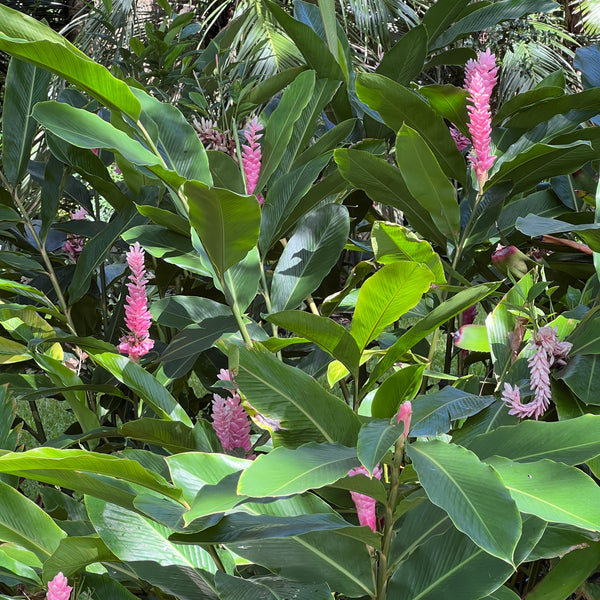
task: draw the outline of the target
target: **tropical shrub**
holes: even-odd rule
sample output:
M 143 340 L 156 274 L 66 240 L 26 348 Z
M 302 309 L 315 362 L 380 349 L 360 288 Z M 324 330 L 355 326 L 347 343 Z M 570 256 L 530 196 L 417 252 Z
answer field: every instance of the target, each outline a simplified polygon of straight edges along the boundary
M 598 561 L 600 421 L 594 373 L 599 347 L 596 198 L 597 129 L 588 122 L 598 114 L 597 49 L 577 54 L 585 90 L 570 94 L 561 72 L 494 108 L 495 56 L 448 46 L 474 31 L 556 5 L 551 1 L 481 3 L 441 0 L 382 59 L 375 73 L 355 73 L 346 36 L 335 20 L 332 2 L 296 3 L 296 19 L 268 0 L 265 5 L 296 46 L 306 64 L 233 90 L 216 123 L 200 122 L 203 145 L 190 121 L 209 116 L 200 90 L 186 90 L 181 109 L 121 80 L 38 22 L 0 5 L 0 49 L 12 55 L 2 116 L 0 337 L 0 448 L 0 579 L 5 597 L 50 586 L 49 597 L 105 598 L 400 598 L 566 598 L 595 571 Z M 466 86 L 415 84 L 429 68 L 466 61 Z M 73 421 L 58 435 L 48 434 L 42 408 L 49 403 Z M 71 84 L 50 101 L 51 72 Z M 22 491 L 24 480 L 39 482 L 28 498 Z

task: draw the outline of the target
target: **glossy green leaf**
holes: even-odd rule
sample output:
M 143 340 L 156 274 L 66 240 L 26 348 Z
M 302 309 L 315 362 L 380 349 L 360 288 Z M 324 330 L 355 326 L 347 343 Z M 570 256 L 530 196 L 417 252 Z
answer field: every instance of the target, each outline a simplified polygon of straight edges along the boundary
M 180 499 L 181 491 L 168 484 L 162 477 L 142 467 L 138 462 L 113 455 L 102 454 L 81 450 L 62 450 L 45 447 L 41 447 L 20 453 L 10 453 L 0 456 L 0 472 L 7 473 L 13 473 L 41 481 L 47 481 L 43 474 L 47 471 L 51 474 L 64 472 L 66 477 L 72 474 L 83 478 L 86 473 L 92 473 L 96 475 L 103 475 L 142 486 L 176 500 Z M 64 487 L 75 489 L 80 489 L 65 483 Z
M 32 356 L 27 352 L 27 347 L 9 338 L 0 337 L 0 364 L 10 364 L 24 361 L 31 360 Z
M 69 81 L 80 89 L 88 93 L 107 107 L 123 112 L 136 121 L 141 111 L 139 103 L 127 85 L 110 74 L 106 68 L 92 60 L 49 27 L 22 13 L 12 9 L 5 5 L 0 5 L 0 21 L 2 25 L 0 32 L 0 49 L 16 57 L 53 72 Z
M 448 45 L 470 33 L 484 30 L 506 20 L 518 19 L 530 13 L 549 12 L 557 9 L 559 5 L 551 0 L 504 0 L 488 5 L 482 6 L 479 10 L 475 10 L 450 27 L 439 36 L 430 47 L 431 51 Z
M 425 70 L 438 66 L 447 65 L 464 66 L 468 60 L 477 58 L 477 53 L 471 48 L 451 48 L 451 49 L 443 51 L 437 53 L 425 64 L 424 69 Z
M 49 557 L 56 549 L 62 539 L 66 537 L 66 533 L 60 528 L 46 512 L 18 491 L 5 483 L 0 482 L 0 492 L 2 499 L 0 506 L 0 540 L 17 544 L 30 551 L 43 560 Z
M 347 209 L 343 205 L 329 204 L 312 212 L 301 222 L 288 242 L 279 260 L 272 279 L 271 292 L 272 311 L 277 312 L 298 307 L 306 297 L 316 289 L 338 260 L 346 242 L 349 232 L 349 218 Z
M 382 264 L 388 264 L 394 262 L 415 262 L 427 265 L 435 277 L 434 284 L 443 285 L 446 281 L 440 257 L 433 250 L 429 242 L 420 239 L 408 229 L 399 224 L 376 221 L 373 226 L 371 233 L 371 240 L 376 260 Z
M 543 535 L 533 549 L 528 557 L 530 561 L 548 558 L 560 557 L 572 551 L 573 547 L 579 546 L 583 547 L 594 541 L 597 535 L 593 532 L 582 530 L 571 526 L 548 524 Z
M 269 539 L 236 545 L 229 545 L 232 551 L 250 561 L 263 566 L 289 580 L 312 584 L 316 581 L 325 582 L 333 589 L 349 597 L 373 596 L 373 586 L 371 564 L 367 547 L 363 542 L 353 539 L 344 534 L 333 531 L 314 532 L 290 538 Z
M 596 405 L 600 404 L 600 383 L 596 374 L 597 368 L 600 373 L 600 356 L 596 354 L 589 356 L 579 354 L 570 359 L 565 368 L 560 371 L 559 376 L 567 385 L 576 396 L 587 405 Z
M 262 145 L 262 159 L 261 170 L 255 192 L 259 193 L 279 165 L 292 136 L 294 125 L 311 99 L 315 86 L 315 72 L 311 70 L 302 73 L 286 88 L 277 107 L 271 115 L 267 124 Z M 283 12 L 278 7 L 277 10 Z
M 373 399 L 371 410 L 371 416 L 381 418 L 390 418 L 398 412 L 401 403 L 407 400 L 413 400 L 420 388 L 423 378 L 426 365 L 409 365 L 400 369 L 384 380 L 377 390 Z
M 387 350 L 385 355 L 374 368 L 367 382 L 360 393 L 365 395 L 380 377 L 399 360 L 402 355 L 442 324 L 466 309 L 489 295 L 498 287 L 499 283 L 491 282 L 468 288 L 458 293 L 434 309 L 404 334 Z
M 518 418 L 514 415 L 509 415 L 505 404 L 501 400 L 497 400 L 486 408 L 466 420 L 461 427 L 453 432 L 452 438 L 455 443 L 464 446 L 468 445 L 468 440 L 485 433 L 506 425 L 513 425 L 518 422 Z
M 422 21 L 426 28 L 428 33 L 430 42 L 434 42 L 463 12 L 470 2 L 467 0 L 440 0 L 430 7 L 425 14 Z
M 166 170 L 162 165 L 161 159 L 141 144 L 95 114 L 66 104 L 52 101 L 38 103 L 34 108 L 33 116 L 46 128 L 58 137 L 78 147 L 90 149 L 99 148 L 106 149 L 120 154 L 127 160 L 136 165 L 145 166 L 168 184 L 177 188 L 185 180 L 173 171 Z
M 567 339 L 573 346 L 570 354 L 596 354 L 600 353 L 600 316 L 596 310 L 592 309 L 586 315 Z
M 502 483 L 501 479 L 491 467 L 480 462 L 474 454 L 461 447 L 436 440 L 426 442 L 417 442 L 410 445 L 406 451 L 412 461 L 420 482 L 432 502 L 445 510 L 449 515 L 456 527 L 467 535 L 481 548 L 490 554 L 512 564 L 514 552 L 521 533 L 521 519 L 515 503 Z
M 513 567 L 501 560 L 485 552 L 474 544 L 469 538 L 453 528 L 449 528 L 443 535 L 431 537 L 411 555 L 394 573 L 388 586 L 388 595 L 393 598 L 401 598 L 405 600 L 438 600 L 442 598 L 451 598 L 455 600 L 471 600 L 491 592 L 501 585 L 513 572 Z
M 369 261 L 361 261 L 351 270 L 346 280 L 344 287 L 339 291 L 325 298 L 320 308 L 321 315 L 326 316 L 331 316 L 340 304 L 363 280 L 374 272 L 375 268 L 373 264 Z
M 97 352 L 89 348 L 85 348 L 92 360 L 104 368 L 120 381 L 129 387 L 155 411 L 160 418 L 176 421 L 180 421 L 191 427 L 192 423 L 185 411 L 165 388 L 154 376 L 139 365 L 124 356 L 107 352 Z
M 242 260 L 257 243 L 260 225 L 260 208 L 255 196 L 238 195 L 228 190 L 219 188 L 211 188 L 199 182 L 188 181 L 184 187 L 188 200 L 191 224 L 196 231 L 209 258 L 218 276 L 222 277 L 226 270 Z
M 360 352 L 354 338 L 340 325 L 331 319 L 300 311 L 284 311 L 269 316 L 267 320 L 272 323 L 307 339 L 314 343 L 345 365 L 350 372 L 354 372 L 360 361 Z
M 348 471 L 359 464 L 355 450 L 338 444 L 317 444 L 312 442 L 293 449 L 280 447 L 265 455 L 260 455 L 242 475 L 239 482 L 238 493 L 256 498 L 284 496 L 301 493 L 309 489 L 317 489 L 334 482 L 347 475 Z
M 209 298 L 194 296 L 177 295 L 163 298 L 152 303 L 150 310 L 155 321 L 165 326 L 181 329 L 190 325 L 198 323 L 218 317 L 230 316 L 231 312 L 228 307 Z
M 416 201 L 411 195 L 398 169 L 384 160 L 365 151 L 350 149 L 337 149 L 334 153 L 335 160 L 343 177 L 354 186 L 365 191 L 371 200 L 399 209 L 403 214 L 408 223 L 422 236 L 441 247 L 445 247 L 446 239 L 435 226 L 431 217 Z
M 467 108 L 467 99 L 468 93 L 465 89 L 449 84 L 444 85 L 431 85 L 419 87 L 419 93 L 425 97 L 437 114 L 448 120 L 467 135 L 468 129 L 467 124 L 469 120 Z
M 405 125 L 419 133 L 434 154 L 443 172 L 449 177 L 464 183 L 466 182 L 466 169 L 464 159 L 455 144 L 443 119 L 422 99 L 412 91 L 383 76 L 376 74 L 361 73 L 357 76 L 356 87 L 357 94 L 360 100 L 379 113 L 384 121 L 392 130 L 397 132 Z
M 176 172 L 187 180 L 197 180 L 209 186 L 213 183 L 209 168 L 208 158 L 196 131 L 187 121 L 182 114 L 174 105 L 162 102 L 145 92 L 132 87 L 131 90 L 140 103 L 142 110 L 140 117 L 141 122 L 149 132 L 154 130 L 153 141 L 166 164 L 167 168 Z
M 0 568 L 4 573 L 9 572 L 11 577 L 15 577 L 19 580 L 26 584 L 42 585 L 42 581 L 34 568 L 40 569 L 42 564 L 39 558 L 32 552 L 19 545 L 11 543 L 3 543 L 0 547 Z M 4 600 L 8 600 L 8 596 L 0 597 Z
M 537 105 L 539 110 L 539 103 L 553 98 L 562 97 L 565 93 L 564 89 L 560 87 L 550 86 L 536 88 L 523 92 L 507 100 L 502 105 L 493 117 L 493 124 L 497 125 L 502 123 L 504 120 L 520 111 Z
M 361 428 L 358 438 L 357 452 L 358 458 L 363 466 L 367 469 L 372 476 L 374 470 L 376 466 L 404 432 L 404 427 L 402 422 L 395 424 L 395 420 L 383 419 L 374 419 L 366 422 Z
M 147 443 L 157 445 L 166 449 L 172 453 L 184 452 L 197 449 L 195 440 L 193 430 L 179 421 L 167 421 L 145 417 L 137 420 L 125 422 L 118 428 L 118 432 L 125 437 L 143 441 Z
M 389 50 L 384 55 L 376 69 L 376 73 L 387 77 L 403 85 L 407 85 L 421 73 L 427 54 L 427 48 L 428 38 L 426 28 L 422 25 L 411 29 L 401 37 L 399 41 Z
M 294 600 L 331 600 L 331 591 L 326 583 L 302 584 L 283 578 L 273 576 L 248 579 L 232 576 L 222 572 L 218 572 L 215 577 L 217 591 L 221 600 L 280 600 L 284 598 L 294 598 Z
M 522 464 L 499 457 L 492 457 L 490 463 L 499 475 L 521 512 L 535 515 L 547 521 L 566 524 L 593 531 L 600 531 L 600 490 L 594 481 L 580 470 L 551 460 L 543 460 Z
M 401 174 L 411 194 L 431 216 L 435 225 L 443 234 L 452 239 L 457 240 L 460 230 L 460 214 L 454 186 L 441 169 L 432 151 L 426 142 L 417 131 L 404 124 L 399 130 L 396 140 L 396 160 L 399 166 Z
M 487 329 L 486 325 L 480 325 L 471 324 L 467 325 L 463 325 L 454 336 L 454 345 L 459 348 L 470 351 L 488 353 L 490 352 L 490 347 Z
M 69 537 L 61 540 L 59 545 L 53 553 L 44 563 L 43 577 L 45 581 L 51 581 L 60 571 L 68 578 L 72 577 L 82 571 L 86 566 L 98 562 L 118 562 L 117 558 L 106 546 L 99 537 Z
M 7 180 L 11 185 L 16 186 L 25 174 L 31 157 L 31 147 L 37 124 L 31 115 L 34 105 L 39 102 L 47 100 L 50 77 L 50 73 L 13 57 L 9 64 L 5 82 L 3 113 L 3 120 L 5 124 L 10 123 L 10 127 L 4 127 L 2 140 L 3 160 L 3 168 Z
M 559 422 L 525 421 L 513 426 L 505 426 L 478 436 L 469 441 L 466 446 L 483 460 L 495 455 L 501 456 L 511 460 L 528 463 L 543 459 L 547 459 L 572 465 L 579 464 L 600 455 L 600 415 L 585 415 L 584 416 Z
M 298 155 L 293 164 L 293 167 L 298 167 L 304 165 L 318 157 L 329 154 L 331 152 L 349 137 L 356 125 L 356 119 L 348 119 L 336 125 L 327 131 L 322 135 L 311 145 Z
M 545 218 L 534 214 L 530 214 L 523 218 L 518 218 L 516 224 L 516 228 L 527 236 L 536 237 L 548 234 L 553 235 L 558 233 L 575 232 L 583 238 L 593 251 L 600 252 L 600 224 L 589 223 L 580 225 L 572 224 L 556 219 Z
M 575 592 L 595 571 L 600 561 L 600 544 L 596 542 L 587 547 L 577 549 L 569 553 L 561 559 L 527 597 L 532 600 L 563 600 Z
M 92 600 L 102 600 L 105 598 L 111 598 L 111 600 L 139 600 L 135 596 L 122 585 L 107 575 L 102 575 L 87 572 L 80 582 L 81 589 L 86 589 L 93 590 Z
M 486 596 L 484 600 L 520 600 L 520 596 L 505 586 L 501 586 L 496 590 L 487 596 Z
M 426 267 L 417 263 L 407 263 L 401 262 L 386 265 L 378 271 L 364 283 L 360 290 L 350 332 L 355 339 L 361 351 L 387 327 L 416 305 L 420 300 L 423 294 L 428 291 L 434 279 L 433 273 Z
M 210 171 L 213 181 L 213 186 L 221 188 L 226 188 L 238 194 L 245 194 L 246 190 L 240 169 L 235 161 L 229 155 L 219 151 L 209 149 L 206 153 L 208 160 Z
M 141 578 L 182 600 L 191 600 L 201 594 L 208 599 L 217 600 L 212 573 L 216 572 L 216 567 L 208 552 L 198 546 L 172 544 L 167 539 L 171 531 L 166 527 L 133 512 L 109 503 L 87 496 L 86 505 L 92 523 L 107 547 L 122 561 L 126 561 L 129 567 Z

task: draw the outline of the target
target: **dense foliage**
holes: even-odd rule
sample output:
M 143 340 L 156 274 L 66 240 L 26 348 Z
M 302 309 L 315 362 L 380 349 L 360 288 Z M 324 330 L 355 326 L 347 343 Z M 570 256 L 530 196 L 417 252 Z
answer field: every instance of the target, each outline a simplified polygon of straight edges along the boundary
M 0 4 L 0 49 L 11 56 L 3 105 L 0 191 L 0 584 L 4 599 L 48 593 L 49 600 L 70 597 L 103 600 L 154 598 L 242 600 L 252 598 L 441 600 L 598 598 L 600 589 L 591 578 L 600 562 L 600 398 L 595 370 L 600 350 L 600 248 L 597 181 L 600 50 L 590 45 L 574 54 L 581 81 L 568 81 L 560 69 L 515 94 L 498 95 L 498 81 L 511 75 L 483 45 L 481 32 L 559 8 L 552 0 L 481 2 L 443 0 L 406 16 L 406 30 L 375 65 L 361 64 L 336 16 L 334 0 L 296 1 L 292 12 L 268 0 L 254 4 L 285 61 L 272 71 L 259 68 L 266 45 L 256 43 L 245 57 L 236 56 L 239 20 L 200 43 L 193 13 L 171 14 L 122 47 L 109 71 L 44 24 Z

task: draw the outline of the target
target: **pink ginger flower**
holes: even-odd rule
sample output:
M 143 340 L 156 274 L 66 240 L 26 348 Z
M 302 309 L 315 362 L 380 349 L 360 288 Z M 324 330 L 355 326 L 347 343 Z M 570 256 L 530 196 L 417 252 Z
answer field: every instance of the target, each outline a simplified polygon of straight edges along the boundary
M 535 393 L 532 401 L 526 404 L 522 404 L 518 387 L 505 383 L 502 399 L 510 409 L 508 414 L 515 414 L 522 418 L 533 416 L 536 420 L 546 412 L 551 398 L 550 371 L 552 366 L 566 364 L 565 359 L 572 347 L 571 343 L 558 340 L 557 332 L 553 327 L 541 327 L 532 337 L 529 345 L 535 349 L 534 353 L 528 360 L 530 371 L 530 389 Z
M 497 82 L 497 69 L 495 57 L 489 50 L 479 54 L 476 61 L 471 59 L 467 62 L 465 72 L 465 89 L 469 92 L 468 100 L 472 105 L 466 107 L 471 117 L 468 126 L 473 142 L 473 151 L 469 158 L 475 172 L 481 191 L 488 177 L 488 172 L 495 160 L 496 156 L 491 154 L 490 146 L 491 140 L 491 116 L 490 101 L 492 92 Z
M 85 242 L 84 238 L 75 234 L 69 233 L 63 247 L 63 251 L 68 254 L 71 259 L 76 263 L 83 249 Z M 70 213 L 71 220 L 84 220 L 88 215 L 87 211 L 84 208 L 80 208 L 75 211 Z
M 129 355 L 129 358 L 137 362 L 140 357 L 148 353 L 154 347 L 154 341 L 149 336 L 149 329 L 152 321 L 152 317 L 147 308 L 146 287 L 147 281 L 145 277 L 146 273 L 144 263 L 144 250 L 140 247 L 139 242 L 135 242 L 134 246 L 130 246 L 129 252 L 125 253 L 131 272 L 129 278 L 131 283 L 126 284 L 129 292 L 125 308 L 125 322 L 130 332 L 123 336 L 118 347 L 119 352 Z
M 398 414 L 397 421 L 399 424 L 401 420 L 404 425 L 403 436 L 405 440 L 408 436 L 410 430 L 412 413 L 412 405 L 410 401 L 405 401 L 400 407 Z
M 450 133 L 456 145 L 458 150 L 461 152 L 471 146 L 471 141 L 464 135 L 462 133 L 458 128 L 453 125 L 450 128 Z
M 368 526 L 375 533 L 377 528 L 376 517 L 376 500 L 364 494 L 352 491 L 350 493 L 356 508 L 359 522 L 361 526 Z M 349 471 L 348 476 L 365 475 L 369 477 L 368 471 L 364 466 L 360 466 Z M 382 471 L 381 467 L 377 465 L 374 470 L 373 476 L 378 479 L 381 479 Z
M 46 598 L 48 600 L 69 600 L 72 587 L 67 585 L 68 581 L 61 571 L 48 583 L 48 590 Z
M 241 404 L 241 399 L 231 372 L 222 368 L 217 378 L 222 381 L 228 381 L 232 383 L 236 392 L 230 397 L 225 398 L 213 393 L 212 411 L 213 427 L 225 452 L 233 451 L 237 448 L 243 448 L 248 458 L 252 446 L 250 435 L 251 423 L 248 415 Z
M 201 117 L 200 121 L 194 119 L 194 125 L 197 131 L 199 138 L 206 150 L 214 150 L 226 153 L 235 158 L 235 143 L 228 131 L 222 132 L 217 129 L 217 125 L 214 121 Z
M 262 124 L 258 123 L 256 116 L 254 117 L 244 132 L 244 135 L 248 143 L 242 146 L 242 164 L 246 180 L 247 194 L 253 194 L 259 179 L 261 167 L 261 147 L 258 141 L 263 135 L 258 132 L 263 130 Z M 264 200 L 261 194 L 257 194 L 257 199 L 262 207 Z

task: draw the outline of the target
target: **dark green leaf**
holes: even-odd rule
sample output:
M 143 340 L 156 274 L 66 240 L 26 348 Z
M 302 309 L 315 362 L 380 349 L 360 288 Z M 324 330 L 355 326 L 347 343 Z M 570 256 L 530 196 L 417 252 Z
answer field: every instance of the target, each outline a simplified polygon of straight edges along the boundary
M 426 365 L 409 365 L 402 368 L 384 380 L 377 390 L 373 399 L 371 410 L 372 417 L 386 418 L 390 418 L 398 412 L 401 403 L 407 400 L 412 400 L 419 391 L 423 378 Z
M 362 464 L 369 472 L 372 475 L 375 468 L 380 461 L 404 432 L 404 427 L 402 423 L 396 424 L 388 419 L 375 419 L 367 421 L 361 428 L 358 438 L 357 454 L 359 459 Z
M 403 85 L 407 85 L 421 73 L 427 54 L 427 48 L 428 38 L 426 28 L 422 25 L 409 30 L 391 49 L 387 51 L 377 67 L 376 72 L 393 80 Z
M 294 598 L 294 600 L 329 600 L 331 596 L 331 591 L 326 583 L 303 584 L 294 582 L 287 579 L 272 576 L 247 579 L 239 577 L 233 577 L 222 572 L 218 572 L 215 577 L 217 591 L 221 600 L 280 600 L 284 598 Z

